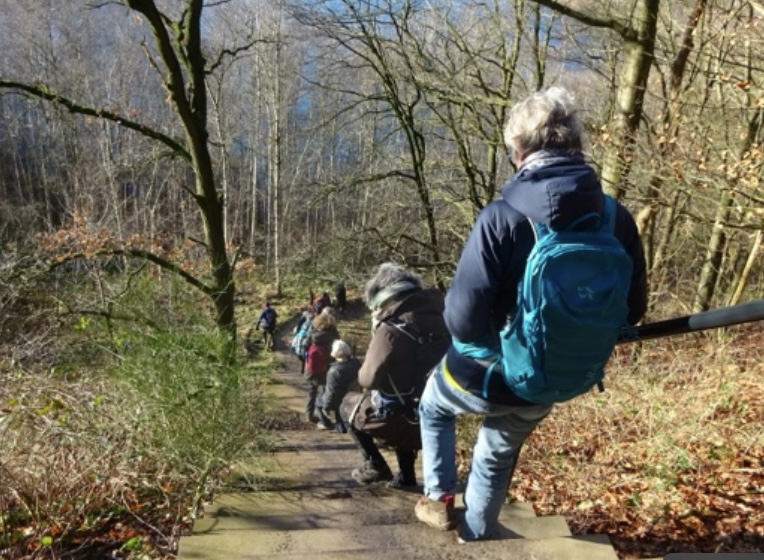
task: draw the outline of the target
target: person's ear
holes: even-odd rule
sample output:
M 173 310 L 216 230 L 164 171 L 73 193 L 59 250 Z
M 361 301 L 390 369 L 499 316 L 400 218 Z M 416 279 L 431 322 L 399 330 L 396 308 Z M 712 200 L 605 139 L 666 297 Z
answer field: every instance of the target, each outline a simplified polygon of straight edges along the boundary
M 525 151 L 516 139 L 514 143 L 514 148 L 512 152 L 513 159 L 515 166 L 519 168 L 525 158 Z

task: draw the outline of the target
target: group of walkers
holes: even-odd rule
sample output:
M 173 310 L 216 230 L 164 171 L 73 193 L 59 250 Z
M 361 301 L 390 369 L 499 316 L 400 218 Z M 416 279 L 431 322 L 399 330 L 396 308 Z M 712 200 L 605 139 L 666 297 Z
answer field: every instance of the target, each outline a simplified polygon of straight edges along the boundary
M 371 312 L 372 337 L 362 364 L 356 357 L 350 345 L 340 337 L 333 303 L 340 305 L 339 298 L 332 303 L 327 292 L 316 298 L 310 310 L 305 310 L 298 321 L 292 341 L 292 349 L 301 361 L 301 373 L 305 376 L 307 388 L 306 419 L 321 429 L 348 433 L 355 440 L 364 459 L 363 464 L 352 472 L 353 478 L 364 484 L 384 482 L 391 487 L 416 487 L 417 480 L 414 466 L 421 443 L 417 414 L 418 402 L 427 374 L 442 356 L 450 340 L 443 318 L 443 295 L 436 289 L 426 289 L 419 275 L 393 263 L 384 263 L 365 286 L 364 298 Z M 394 474 L 380 451 L 380 445 L 395 449 L 398 471 Z M 423 349 L 425 339 L 428 347 Z
M 416 487 L 417 481 L 414 465 L 418 452 L 422 453 L 423 494 L 414 507 L 417 519 L 440 531 L 457 527 L 458 543 L 492 538 L 523 442 L 556 404 L 599 386 L 620 329 L 638 323 L 645 312 L 647 291 L 645 258 L 634 218 L 624 206 L 604 194 L 595 170 L 584 160 L 584 131 L 569 94 L 561 88 L 549 88 L 513 105 L 504 138 L 518 170 L 501 189 L 501 197 L 485 206 L 476 219 L 445 297 L 437 289 L 428 289 L 417 274 L 393 263 L 382 264 L 365 286 L 364 299 L 371 314 L 372 337 L 361 364 L 340 336 L 333 312 L 315 309 L 302 319 L 312 330 L 304 357 L 304 371 L 308 379 L 307 417 L 321 428 L 347 431 L 357 444 L 365 462 L 351 474 L 361 484 L 384 482 L 393 487 Z M 482 415 L 464 495 L 464 510 L 458 519 L 453 505 L 457 485 L 455 428 L 458 415 Z M 398 471 L 395 475 L 380 452 L 381 444 L 395 450 Z
M 264 348 L 271 351 L 275 351 L 275 340 L 274 336 L 278 320 L 278 314 L 269 301 L 265 301 L 258 318 L 247 333 L 245 337 L 245 344 L 250 352 L 254 354 L 254 347 L 252 344 L 252 337 L 253 331 L 262 331 L 262 344 Z M 321 294 L 315 297 L 311 294 L 311 300 L 310 311 L 306 310 L 305 314 L 310 315 L 312 313 L 319 314 L 323 309 L 328 308 L 335 309 L 341 313 L 346 308 L 346 290 L 344 281 L 340 281 L 337 285 L 335 291 L 335 299 L 333 303 L 329 292 L 325 291 Z M 303 315 L 298 323 L 298 327 L 303 326 Z M 302 358 L 304 353 L 300 351 L 299 354 Z

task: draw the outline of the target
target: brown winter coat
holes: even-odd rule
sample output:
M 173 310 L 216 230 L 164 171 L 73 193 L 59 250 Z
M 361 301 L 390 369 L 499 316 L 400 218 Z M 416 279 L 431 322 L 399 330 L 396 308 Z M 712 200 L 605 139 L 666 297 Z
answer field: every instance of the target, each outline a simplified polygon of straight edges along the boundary
M 444 303 L 444 296 L 437 289 L 424 289 L 405 295 L 403 299 L 392 303 L 381 311 L 378 317 L 380 323 L 373 335 L 358 376 L 360 387 L 378 390 L 386 396 L 395 398 L 395 392 L 390 383 L 390 377 L 400 393 L 405 396 L 412 392 L 417 374 L 415 357 L 418 349 L 418 343 L 399 330 L 383 321 L 393 317 L 415 325 L 421 333 L 448 333 L 443 317 Z

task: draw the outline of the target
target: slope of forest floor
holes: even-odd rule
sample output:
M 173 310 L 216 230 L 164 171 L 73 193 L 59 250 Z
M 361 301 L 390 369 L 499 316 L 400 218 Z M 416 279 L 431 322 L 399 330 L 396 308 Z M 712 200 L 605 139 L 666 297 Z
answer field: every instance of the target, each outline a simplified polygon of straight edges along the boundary
M 573 532 L 608 534 L 622 559 L 657 557 L 672 552 L 747 552 L 764 550 L 764 392 L 764 334 L 759 323 L 723 330 L 620 346 L 609 367 L 604 393 L 594 392 L 558 406 L 526 442 L 510 492 L 512 499 L 532 503 L 538 515 L 564 514 Z M 172 559 L 179 538 L 190 531 L 195 490 L 172 472 L 157 472 L 132 460 L 121 464 L 118 446 L 109 472 L 90 473 L 92 467 L 71 462 L 101 456 L 96 447 L 82 451 L 60 440 L 47 446 L 42 438 L 24 454 L 0 462 L 0 559 L 87 558 Z M 75 407 L 89 408 L 88 418 L 107 421 L 98 407 L 104 389 L 84 374 L 62 376 L 52 370 L 32 379 L 32 372 L 9 361 L 0 341 L 0 440 L 22 409 L 37 434 L 56 433 L 76 441 Z M 354 293 L 351 307 L 340 316 L 339 331 L 362 356 L 370 336 L 369 316 Z M 466 475 L 478 419 L 460 418 L 459 473 Z M 315 428 L 293 419 L 274 416 L 259 420 L 265 430 Z M 300 310 L 290 301 L 275 301 L 285 325 L 281 333 L 283 350 L 290 337 L 289 322 Z M 238 308 L 239 325 L 245 332 L 259 312 L 259 296 Z M 7 467 L 24 460 L 29 481 L 9 478 Z M 209 481 L 209 497 L 225 483 L 225 468 Z M 263 352 L 253 360 L 266 367 L 273 354 Z M 37 467 L 46 469 L 41 478 L 31 477 Z M 31 483 L 43 479 L 44 487 Z
M 759 323 L 721 331 L 659 339 L 636 345 L 619 346 L 609 368 L 604 393 L 594 392 L 558 406 L 526 443 L 509 493 L 514 500 L 531 502 L 539 515 L 563 514 L 575 533 L 608 533 L 621 559 L 655 557 L 674 552 L 758 552 L 764 550 L 764 387 L 761 380 L 764 375 L 764 334 Z M 340 319 L 340 334 L 351 333 L 361 356 L 368 340 L 368 315 L 354 313 Z M 459 471 L 463 477 L 468 472 L 477 419 L 464 417 L 460 422 Z

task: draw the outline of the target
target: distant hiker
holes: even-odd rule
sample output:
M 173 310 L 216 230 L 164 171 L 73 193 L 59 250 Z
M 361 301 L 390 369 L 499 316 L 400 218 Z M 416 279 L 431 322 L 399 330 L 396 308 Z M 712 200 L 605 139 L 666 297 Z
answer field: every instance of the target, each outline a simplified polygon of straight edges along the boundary
M 392 263 L 386 263 L 381 265 L 366 285 L 364 298 L 371 313 L 373 335 L 358 375 L 359 386 L 369 390 L 362 395 L 350 394 L 342 404 L 342 413 L 348 420 L 348 430 L 357 443 L 364 458 L 364 465 L 351 473 L 354 479 L 363 484 L 386 481 L 389 487 L 412 487 L 417 485 L 414 466 L 418 451 L 421 447 L 417 413 L 417 405 L 426 377 L 431 369 L 443 355 L 450 339 L 443 318 L 443 296 L 437 289 L 424 289 L 423 281 L 418 275 Z M 419 341 L 431 338 L 433 332 L 440 336 L 441 345 L 429 360 L 419 360 L 420 351 L 424 349 Z M 377 443 L 394 448 L 399 470 L 395 476 L 379 450 Z
M 301 366 L 300 373 L 304 375 L 305 369 L 305 364 L 307 351 L 310 340 L 310 336 L 312 332 L 312 314 L 306 308 L 302 313 L 293 331 L 293 336 L 290 347 L 300 361 Z
M 303 328 L 306 323 L 312 321 L 313 315 L 309 309 L 303 309 L 301 313 L 293 330 L 294 333 L 298 332 L 302 328 Z
M 257 321 L 255 325 L 255 330 L 259 330 L 262 325 L 263 333 L 262 339 L 265 348 L 272 351 L 275 349 L 274 339 L 273 337 L 277 322 L 278 317 L 277 312 L 273 309 L 268 301 L 266 301 Z
M 567 91 L 556 86 L 513 105 L 503 136 L 519 170 L 501 189 L 501 198 L 486 205 L 478 216 L 461 255 L 446 298 L 445 319 L 453 339 L 447 355 L 430 376 L 420 403 L 424 494 L 414 509 L 419 520 L 442 531 L 453 525 L 453 501 L 457 476 L 455 462 L 455 428 L 457 416 L 470 413 L 484 416 L 474 449 L 464 497 L 465 513 L 457 531 L 460 542 L 489 538 L 493 533 L 523 443 L 536 426 L 551 412 L 554 402 L 572 397 L 597 383 L 621 325 L 638 323 L 646 309 L 646 269 L 641 241 L 634 219 L 625 207 L 604 195 L 595 170 L 584 161 L 584 130 Z M 563 255 L 532 256 L 536 234 L 539 245 L 551 235 Z M 538 350 L 556 367 L 543 371 L 531 350 Z M 523 282 L 526 265 L 532 258 L 540 266 L 528 269 L 534 283 Z M 535 291 L 553 280 L 566 290 Z M 566 255 L 573 255 L 564 269 L 557 266 Z M 609 321 L 604 323 L 592 309 L 603 312 Z M 606 332 L 604 336 L 590 336 L 591 329 Z M 590 360 L 590 356 L 604 353 L 604 359 Z M 537 306 L 542 300 L 548 307 Z
M 347 303 L 347 298 L 345 284 L 342 280 L 335 286 L 335 305 L 339 313 L 343 313 L 346 307 Z
M 331 356 L 335 361 L 331 364 L 327 374 L 326 386 L 321 397 L 321 406 L 319 410 L 321 418 L 318 424 L 319 429 L 330 429 L 334 427 L 338 433 L 346 433 L 347 429 L 339 409 L 344 397 L 351 391 L 359 391 L 358 380 L 358 372 L 361 365 L 358 359 L 352 355 L 352 350 L 345 340 L 338 339 L 333 342 Z
M 315 415 L 316 411 L 317 400 L 326 382 L 326 378 L 332 358 L 331 353 L 332 343 L 340 338 L 336 323 L 336 319 L 330 312 L 324 312 L 312 318 L 310 341 L 307 349 L 305 365 L 305 373 L 307 381 L 306 417 L 308 422 L 316 424 L 321 420 Z
M 313 299 L 312 306 L 313 312 L 317 315 L 321 313 L 323 309 L 332 305 L 331 299 L 330 295 L 328 291 L 324 291 Z

